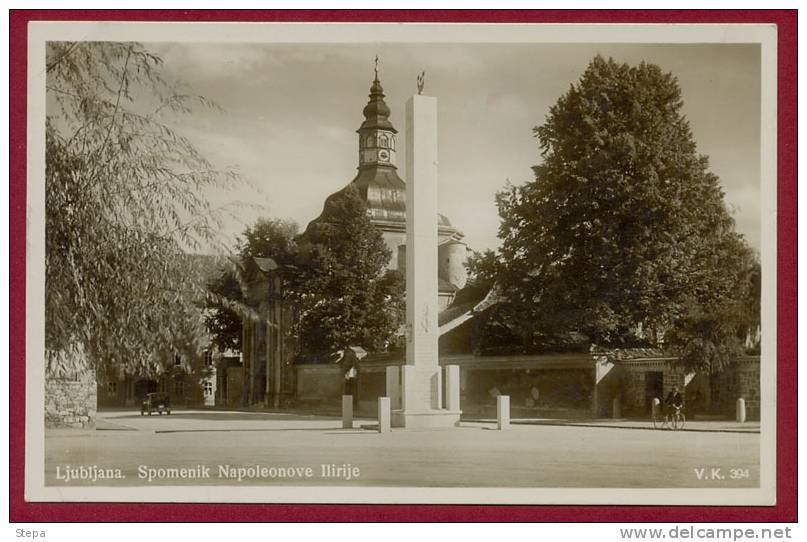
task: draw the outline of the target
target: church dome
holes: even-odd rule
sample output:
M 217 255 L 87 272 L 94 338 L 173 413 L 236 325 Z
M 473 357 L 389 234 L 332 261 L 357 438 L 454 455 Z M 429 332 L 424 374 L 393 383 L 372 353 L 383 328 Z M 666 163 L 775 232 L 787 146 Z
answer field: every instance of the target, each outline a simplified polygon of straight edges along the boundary
M 388 118 L 391 112 L 384 100 L 384 94 L 382 85 L 376 76 L 370 89 L 369 100 L 368 104 L 364 107 L 363 112 L 365 119 L 360 128 L 359 132 L 365 131 L 371 129 L 382 129 L 397 133 L 397 131 L 393 126 Z
M 406 183 L 399 175 L 393 160 L 382 161 L 376 158 L 379 154 L 371 154 L 366 158 L 362 159 L 362 152 L 386 152 L 387 156 L 394 155 L 396 130 L 389 119 L 391 111 L 384 100 L 384 92 L 376 71 L 375 77 L 370 87 L 369 100 L 362 111 L 365 119 L 358 130 L 360 161 L 357 174 L 349 184 L 326 198 L 322 213 L 308 225 L 307 232 L 318 223 L 327 221 L 335 202 L 342 198 L 349 185 L 355 187 L 367 206 L 369 216 L 375 225 L 384 231 L 405 234 L 406 224 Z M 437 218 L 439 236 L 461 239 L 464 235 L 453 226 L 445 215 L 439 214 Z
M 322 215 L 326 214 L 331 202 L 342 197 L 348 186 L 354 186 L 366 204 L 371 219 L 375 222 L 397 222 L 405 225 L 406 217 L 406 187 L 404 182 L 398 175 L 396 170 L 392 168 L 367 169 L 363 167 L 349 184 L 337 192 L 327 197 Z

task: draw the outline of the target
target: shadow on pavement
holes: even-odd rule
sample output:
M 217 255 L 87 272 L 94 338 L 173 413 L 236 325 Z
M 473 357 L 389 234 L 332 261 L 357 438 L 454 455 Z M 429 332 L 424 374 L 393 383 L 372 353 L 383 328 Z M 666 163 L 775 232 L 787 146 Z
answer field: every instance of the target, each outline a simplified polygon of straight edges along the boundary
M 316 428 L 248 428 L 240 429 L 236 428 L 230 429 L 178 429 L 174 430 L 170 429 L 162 430 L 154 430 L 154 433 L 158 434 L 179 433 L 219 433 L 242 432 L 287 432 L 291 431 L 316 432 L 324 432 L 333 431 L 334 427 L 318 427 Z
M 138 429 L 135 428 L 115 423 L 111 421 L 102 418 L 98 418 L 96 422 L 95 431 L 135 431 Z
M 625 420 L 624 422 L 616 421 L 604 423 L 599 423 L 595 420 L 590 421 L 570 420 L 522 420 L 511 420 L 511 425 L 533 425 L 579 427 L 609 429 L 647 430 L 654 431 L 672 431 L 672 428 L 655 428 L 650 421 Z M 680 432 L 706 432 L 760 434 L 759 427 L 751 425 L 741 428 L 724 425 L 702 426 L 693 423 L 680 429 L 674 430 Z
M 171 414 L 162 416 L 155 414 L 149 418 L 156 418 L 165 417 L 169 419 L 194 420 L 239 421 L 256 421 L 260 420 L 277 421 L 308 421 L 318 418 L 330 418 L 333 416 L 304 415 L 300 414 L 269 413 L 257 412 L 220 412 L 216 411 L 202 412 L 187 412 L 172 410 Z M 142 416 L 137 412 L 129 415 L 117 416 L 113 416 L 107 419 L 112 423 L 116 420 L 138 419 L 150 417 L 148 416 Z
M 562 418 L 541 419 L 533 418 L 511 418 L 510 423 L 513 424 L 525 424 L 548 425 L 579 425 L 587 423 L 586 419 L 576 418 L 570 418 L 566 419 Z M 460 422 L 497 424 L 496 418 L 470 417 L 462 417 Z M 588 422 L 589 423 L 594 424 L 593 422 Z

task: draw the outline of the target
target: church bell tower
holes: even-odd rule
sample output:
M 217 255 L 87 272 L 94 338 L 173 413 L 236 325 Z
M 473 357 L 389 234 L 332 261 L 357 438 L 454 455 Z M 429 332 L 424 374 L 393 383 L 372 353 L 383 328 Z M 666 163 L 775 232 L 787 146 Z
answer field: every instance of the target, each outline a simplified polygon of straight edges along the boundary
M 363 113 L 365 120 L 357 131 L 359 135 L 359 169 L 381 167 L 388 167 L 395 168 L 396 135 L 397 131 L 389 121 L 390 109 L 385 103 L 383 89 L 378 78 L 378 56 L 375 60 L 375 76 L 370 91 L 368 104 L 364 108 Z
M 373 224 L 380 230 L 391 256 L 387 267 L 404 272 L 406 257 L 406 182 L 399 176 L 396 160 L 398 130 L 390 122 L 390 109 L 384 101 L 385 95 L 379 79 L 378 59 L 376 56 L 373 82 L 370 88 L 369 99 L 363 109 L 364 120 L 357 131 L 359 139 L 359 157 L 357 171 L 348 185 L 327 197 L 324 203 L 322 213 L 308 225 L 301 239 L 311 236 L 320 225 L 329 223 L 331 215 L 337 207 L 337 203 L 344 195 L 349 186 L 355 188 L 366 204 L 368 214 Z M 458 259 L 463 263 L 465 259 L 464 244 L 455 245 L 452 241 L 462 241 L 463 235 L 444 215 L 438 214 L 437 219 L 441 277 L 464 277 L 466 271 L 456 265 Z M 450 284 L 444 280 L 439 283 L 441 299 L 449 300 L 461 285 L 459 280 Z

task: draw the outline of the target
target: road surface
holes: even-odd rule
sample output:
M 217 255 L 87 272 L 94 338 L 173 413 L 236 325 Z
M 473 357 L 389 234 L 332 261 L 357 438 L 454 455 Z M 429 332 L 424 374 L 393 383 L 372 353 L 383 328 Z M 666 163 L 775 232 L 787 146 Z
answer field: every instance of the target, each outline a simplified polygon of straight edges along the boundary
M 47 430 L 45 438 L 46 485 L 138 486 L 143 485 L 286 485 L 460 487 L 497 487 L 702 488 L 759 487 L 759 433 L 683 432 L 643 430 L 624 428 L 514 424 L 508 431 L 497 431 L 493 424 L 465 422 L 457 429 L 409 431 L 397 430 L 384 434 L 357 427 L 374 421 L 356 419 L 356 430 L 342 429 L 339 418 L 291 414 L 226 411 L 185 410 L 166 416 L 141 417 L 138 411 L 99 412 L 98 430 Z M 99 473 L 113 476 L 98 479 Z

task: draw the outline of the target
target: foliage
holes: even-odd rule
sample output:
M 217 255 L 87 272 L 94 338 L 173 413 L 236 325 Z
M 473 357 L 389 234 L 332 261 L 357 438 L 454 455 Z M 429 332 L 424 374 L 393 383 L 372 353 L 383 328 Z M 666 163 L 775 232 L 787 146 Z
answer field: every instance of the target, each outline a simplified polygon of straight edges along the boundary
M 467 260 L 466 265 L 468 270 L 470 283 L 481 284 L 492 287 L 495 281 L 497 275 L 499 263 L 498 257 L 494 251 L 488 249 L 483 252 L 473 251 Z
M 298 225 L 293 220 L 283 219 L 261 218 L 252 227 L 248 227 L 243 233 L 238 242 L 238 251 L 241 257 L 242 261 L 250 257 L 257 257 L 272 258 L 279 264 L 290 264 L 294 262 L 296 251 L 296 238 L 298 234 Z
M 401 274 L 386 270 L 390 255 L 381 234 L 369 219 L 365 204 L 354 187 L 349 187 L 339 197 L 329 201 L 322 221 L 313 223 L 303 236 L 297 236 L 297 225 L 291 221 L 276 219 L 262 219 L 244 232 L 238 243 L 238 264 L 226 268 L 209 286 L 210 292 L 206 322 L 214 341 L 220 349 L 241 349 L 242 318 L 251 317 L 242 291 L 247 279 L 241 275 L 252 257 L 273 258 L 279 265 L 277 273 L 283 282 L 282 296 L 293 322 L 291 332 L 300 348 L 302 356 L 318 359 L 349 346 L 362 346 L 369 350 L 385 349 L 402 324 L 404 313 L 403 295 L 404 285 Z
M 364 202 L 355 187 L 349 186 L 340 196 L 329 201 L 324 213 L 322 221 L 312 224 L 301 242 L 301 253 L 298 259 L 298 271 L 291 289 L 295 296 L 300 316 L 295 329 L 300 341 L 303 354 L 325 354 L 351 346 L 361 346 L 368 350 L 382 350 L 386 348 L 403 322 L 404 310 L 403 300 L 404 282 L 400 273 L 387 270 L 390 253 L 379 230 L 371 222 Z
M 208 292 L 204 321 L 212 343 L 222 352 L 229 350 L 241 351 L 242 345 L 242 314 L 238 309 L 237 305 L 244 302 L 240 283 L 234 265 L 228 264 L 207 284 Z
M 84 350 L 92 368 L 120 367 L 130 374 L 150 374 L 160 371 L 177 350 L 196 351 L 195 339 L 203 329 L 201 311 L 197 303 L 205 295 L 196 262 L 184 254 L 216 242 L 221 210 L 214 210 L 204 196 L 208 187 L 228 185 L 238 178 L 233 172 L 217 170 L 173 125 L 178 117 L 191 111 L 194 105 L 213 107 L 205 99 L 185 93 L 163 77 L 162 60 L 137 43 L 90 42 L 49 42 L 47 49 L 46 203 L 46 347 L 50 352 Z
M 737 275 L 733 295 L 720 303 L 706 304 L 693 299 L 687 306 L 681 317 L 677 319 L 665 337 L 666 344 L 679 355 L 680 361 L 684 366 L 694 368 L 703 368 L 715 371 L 723 367 L 743 354 L 759 353 L 759 344 L 745 344 L 745 338 L 751 338 L 760 325 L 761 269 L 759 263 L 749 254 L 749 260 Z
M 296 256 L 296 238 L 298 230 L 297 224 L 291 220 L 271 219 L 260 219 L 252 226 L 247 228 L 237 242 L 238 263 L 226 265 L 208 284 L 208 297 L 205 324 L 213 342 L 222 352 L 229 349 L 240 351 L 242 346 L 242 318 L 248 317 L 244 308 L 244 299 L 241 285 L 243 280 L 240 273 L 248 259 L 254 257 L 272 258 L 281 265 L 292 265 Z
M 520 186 L 509 186 L 497 195 L 502 243 L 497 279 L 516 314 L 518 333 L 528 344 L 578 331 L 597 345 L 612 347 L 651 343 L 667 333 L 681 351 L 699 350 L 701 354 L 685 356 L 689 363 L 718 363 L 724 356 L 705 355 L 702 347 L 694 348 L 694 336 L 714 350 L 726 350 L 737 335 L 736 319 L 724 319 L 750 294 L 745 286 L 754 258 L 726 209 L 718 178 L 709 171 L 707 158 L 698 154 L 687 120 L 680 111 L 683 104 L 677 80 L 657 66 L 643 63 L 632 67 L 597 56 L 577 83 L 551 108 L 545 123 L 534 130 L 541 147 L 542 164 L 534 167 L 535 180 Z M 703 328 L 703 317 L 721 325 Z

